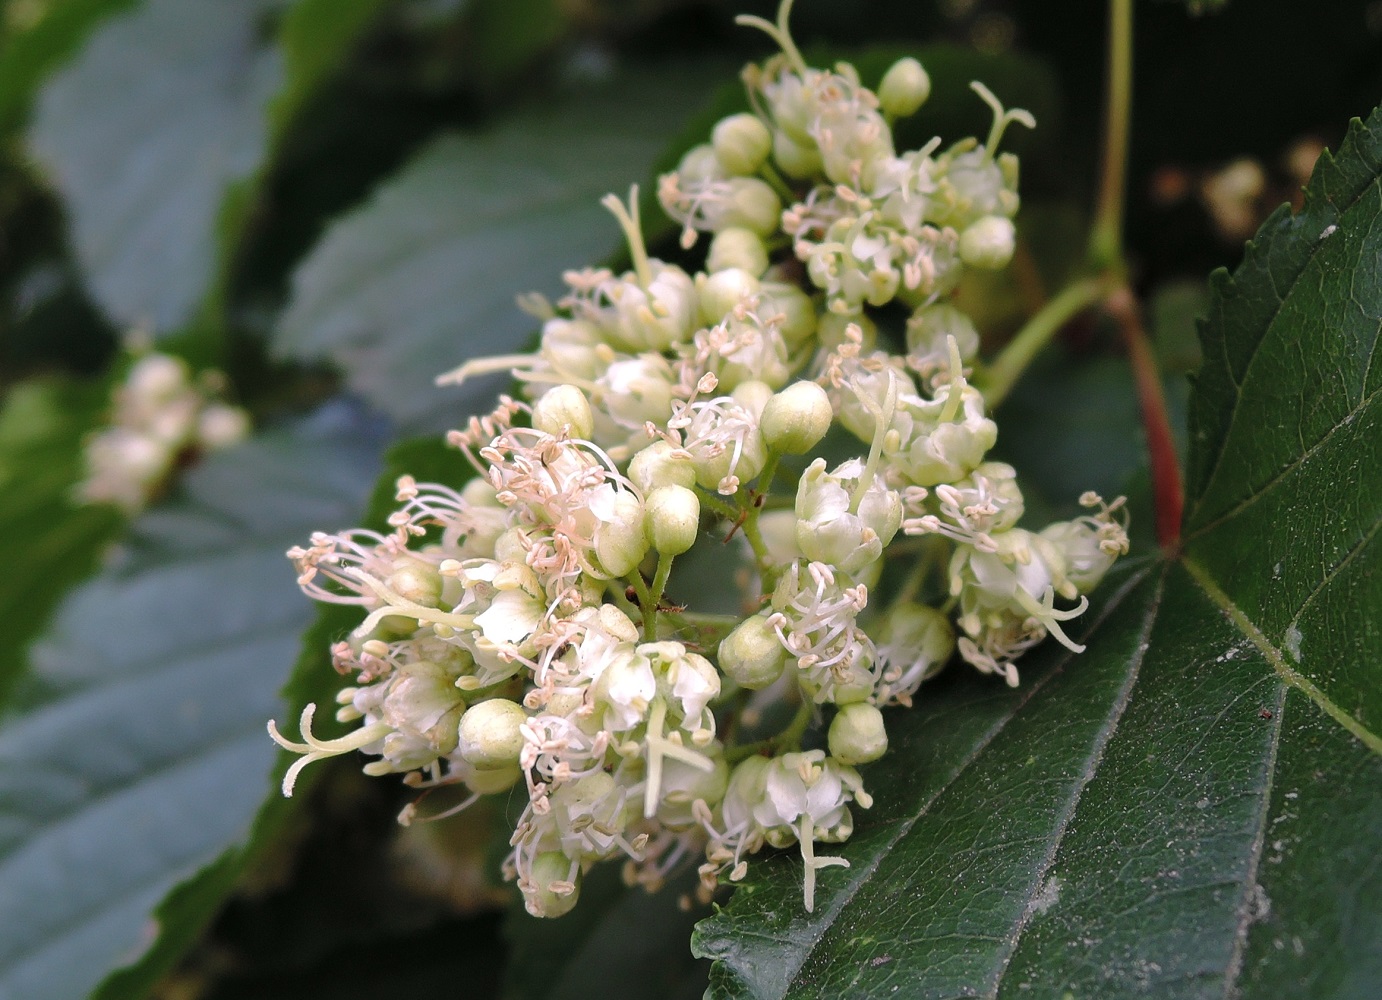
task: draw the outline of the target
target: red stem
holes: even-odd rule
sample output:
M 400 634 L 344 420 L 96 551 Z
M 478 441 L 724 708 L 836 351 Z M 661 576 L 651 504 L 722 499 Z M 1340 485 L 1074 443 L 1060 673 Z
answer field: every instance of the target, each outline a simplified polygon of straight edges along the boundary
M 1106 302 L 1106 310 L 1122 329 L 1135 381 L 1148 449 L 1152 477 L 1158 542 L 1164 550 L 1172 551 L 1179 547 L 1184 496 L 1180 470 L 1173 440 L 1160 372 L 1142 324 L 1136 299 L 1130 289 L 1125 286 L 1112 294 Z

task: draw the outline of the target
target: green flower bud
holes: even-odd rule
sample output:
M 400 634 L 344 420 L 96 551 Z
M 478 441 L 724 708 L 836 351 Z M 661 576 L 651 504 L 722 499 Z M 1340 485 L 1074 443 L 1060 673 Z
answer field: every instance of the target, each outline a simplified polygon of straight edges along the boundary
M 635 568 L 647 553 L 648 544 L 644 529 L 645 511 L 643 504 L 631 493 L 625 491 L 614 494 L 611 515 L 597 529 L 594 536 L 594 549 L 600 563 L 612 577 L 624 576 Z
M 787 652 L 765 615 L 758 614 L 748 617 L 722 640 L 718 649 L 719 666 L 724 673 L 743 687 L 756 690 L 768 687 L 780 678 L 787 663 Z
M 866 314 L 844 315 L 828 311 L 820 315 L 818 322 L 817 333 L 821 346 L 828 351 L 834 350 L 846 342 L 846 329 L 852 324 L 858 326 L 862 335 L 861 352 L 868 355 L 876 347 L 878 334 L 876 325 Z
M 773 159 L 785 175 L 796 180 L 804 180 L 817 177 L 823 170 L 823 162 L 819 149 L 814 142 L 805 143 L 799 142 L 784 131 L 778 130 L 773 135 Z
M 882 715 L 878 708 L 865 702 L 857 702 L 844 706 L 839 710 L 831 724 L 828 734 L 828 743 L 830 755 L 841 763 L 852 766 L 872 762 L 882 757 L 888 748 L 888 739 Z
M 931 82 L 928 74 L 916 59 L 907 57 L 897 61 L 884 75 L 877 92 L 881 110 L 893 118 L 907 117 L 915 113 L 928 99 L 931 89 Z
M 734 388 L 730 394 L 733 400 L 752 414 L 761 421 L 762 414 L 768 402 L 774 394 L 772 387 L 761 381 L 753 379 L 741 383 Z
M 803 345 L 817 330 L 817 317 L 814 304 L 809 296 L 794 284 L 776 281 L 764 281 L 761 287 L 760 315 L 765 317 L 776 315 L 782 317 L 779 330 L 789 349 L 794 350 Z
M 728 227 L 745 228 L 762 237 L 774 235 L 779 227 L 782 207 L 779 198 L 771 186 L 756 178 L 736 177 L 728 180 L 729 194 L 726 200 L 718 209 L 713 227 L 716 231 Z
M 571 385 L 557 385 L 545 392 L 533 405 L 532 426 L 536 429 L 555 436 L 567 431 L 573 438 L 588 439 L 594 434 L 594 416 L 588 400 L 581 390 Z
M 690 455 L 660 438 L 634 455 L 630 463 L 628 473 L 630 480 L 646 496 L 660 486 L 677 485 L 689 488 L 696 483 L 696 473 Z
M 767 252 L 759 236 L 747 229 L 731 227 L 722 230 L 715 235 L 710 244 L 706 264 L 707 271 L 715 272 L 731 268 L 738 268 L 756 277 L 761 277 L 768 267 L 769 262 Z
M 702 181 L 718 179 L 724 175 L 713 145 L 703 142 L 693 147 L 686 152 L 679 163 L 677 171 L 682 177 L 690 181 Z
M 386 583 L 389 588 L 407 600 L 426 607 L 437 607 L 443 585 L 440 575 L 432 565 L 416 560 L 404 558 L 397 561 L 393 572 L 388 576 Z
M 815 382 L 799 381 L 776 393 L 765 405 L 760 425 L 764 439 L 770 449 L 785 454 L 806 454 L 825 436 L 831 425 L 833 412 L 827 392 Z
M 521 705 L 503 698 L 494 698 L 471 706 L 460 718 L 458 749 L 461 756 L 466 762 L 479 769 L 491 770 L 516 766 L 524 743 L 520 728 L 529 718 Z
M 917 309 L 908 320 L 906 326 L 906 339 L 909 362 L 925 377 L 943 369 L 948 370 L 950 364 L 948 337 L 954 337 L 962 362 L 967 363 L 974 359 L 979 349 L 979 335 L 973 321 L 964 313 L 952 305 L 945 303 L 935 303 Z
M 535 857 L 525 880 L 527 884 L 519 883 L 523 892 L 525 909 L 533 916 L 546 918 L 562 916 L 574 908 L 578 900 L 581 875 L 579 868 L 571 875 L 572 861 L 561 851 L 550 851 L 539 854 Z
M 471 792 L 482 795 L 498 794 L 512 788 L 522 777 L 522 770 L 518 765 L 491 769 L 473 768 L 463 779 L 466 786 Z
M 702 318 L 709 325 L 719 324 L 745 298 L 759 294 L 760 281 L 747 271 L 737 268 L 727 268 L 708 274 L 697 275 L 695 285 Z
M 720 165 L 727 174 L 748 176 L 756 173 L 766 160 L 772 148 L 772 136 L 767 127 L 754 114 L 740 113 L 725 118 L 716 124 L 712 133 L 712 145 Z
M 981 218 L 966 228 L 960 235 L 959 250 L 962 261 L 972 266 L 994 270 L 1000 269 L 1008 264 L 1014 254 L 1016 237 L 1014 225 L 1010 219 L 999 215 L 990 215 Z
M 684 553 L 694 545 L 699 531 L 700 503 L 695 492 L 681 485 L 669 485 L 656 488 L 646 498 L 647 517 L 645 521 L 647 536 L 653 548 L 662 555 L 675 556 Z

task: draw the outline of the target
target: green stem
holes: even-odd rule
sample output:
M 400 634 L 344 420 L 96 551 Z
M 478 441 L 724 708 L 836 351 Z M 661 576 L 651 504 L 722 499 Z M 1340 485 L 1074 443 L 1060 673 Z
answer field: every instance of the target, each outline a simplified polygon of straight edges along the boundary
M 758 521 L 781 456 L 776 452 L 770 451 L 761 472 L 757 478 L 757 486 L 753 494 L 754 499 L 750 504 L 744 517 L 743 528 L 745 536 L 754 552 L 762 582 L 766 585 L 766 575 L 770 567 L 767 549 L 762 537 Z
M 670 555 L 659 553 L 651 593 L 651 599 L 655 613 L 662 600 L 666 585 L 672 566 L 674 557 Z
M 981 388 L 990 411 L 996 409 L 1034 358 L 1066 323 L 1105 296 L 1108 282 L 1104 279 L 1092 278 L 1075 282 L 1051 300 L 1027 322 L 987 369 L 985 383 Z
M 656 641 L 657 620 L 656 615 L 656 606 L 652 599 L 646 583 L 643 579 L 641 573 L 636 568 L 629 577 L 637 595 L 642 617 L 644 636 L 645 641 Z
M 1093 266 L 1099 270 L 1121 270 L 1123 223 L 1132 97 L 1133 27 L 1132 0 L 1110 0 L 1109 47 L 1103 166 L 1094 224 L 1091 234 L 1089 253 Z

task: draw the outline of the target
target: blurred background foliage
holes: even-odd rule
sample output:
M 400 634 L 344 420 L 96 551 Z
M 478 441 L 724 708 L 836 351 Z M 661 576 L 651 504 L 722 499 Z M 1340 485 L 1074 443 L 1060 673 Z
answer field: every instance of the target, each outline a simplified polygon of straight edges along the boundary
M 529 333 L 512 295 L 614 252 L 616 232 L 595 204 L 598 193 L 649 178 L 713 118 L 711 97 L 742 62 L 763 56 L 764 38 L 733 25 L 734 13 L 773 14 L 765 0 L 10 0 L 0 27 L 0 533 L 14 560 L 0 586 L 0 631 L 10 652 L 0 670 L 0 712 L 32 725 L 85 689 L 52 682 L 74 623 L 53 612 L 69 589 L 96 569 L 124 598 L 175 561 L 167 538 L 195 520 L 215 536 L 278 547 L 277 529 L 307 530 L 243 494 L 247 482 L 281 483 L 324 405 L 351 407 L 332 432 L 365 450 L 332 469 L 364 469 L 336 498 L 346 524 L 361 507 L 389 429 L 414 433 L 451 424 L 491 391 L 421 398 L 414 388 L 468 356 L 520 344 Z M 154 899 L 205 864 L 219 873 L 197 898 L 169 900 L 185 930 L 161 936 L 148 961 L 106 983 L 104 997 L 366 997 L 409 991 L 475 996 L 594 996 L 612 988 L 579 962 L 618 941 L 633 978 L 658 996 L 699 995 L 705 971 L 682 948 L 691 922 L 651 922 L 636 899 L 588 890 L 580 928 L 505 931 L 492 889 L 477 880 L 491 817 L 478 812 L 466 826 L 396 830 L 402 788 L 365 780 L 350 765 L 325 770 L 305 809 L 259 821 L 250 850 L 229 859 L 256 810 L 227 818 L 223 835 L 170 863 Z M 1349 117 L 1367 114 L 1382 91 L 1382 3 L 1272 0 L 1218 4 L 1138 2 L 1127 252 L 1165 371 L 1182 376 L 1198 363 L 1194 327 L 1212 267 L 1236 264 L 1246 238 L 1275 205 L 1295 198 L 1321 146 L 1336 147 Z M 1010 273 L 963 290 L 990 343 L 999 343 L 1080 260 L 1099 159 L 1106 11 L 1101 0 L 799 0 L 793 31 L 806 52 L 823 56 L 926 49 L 958 79 L 976 66 L 1002 96 L 1035 109 L 1040 129 L 1022 137 L 1024 253 Z M 69 510 L 81 438 L 99 423 L 122 337 L 140 329 L 196 364 L 220 367 L 258 425 L 282 436 L 261 464 L 175 493 L 172 508 L 131 536 L 110 512 Z M 1072 459 L 1037 468 L 1029 508 L 1058 510 L 1091 485 L 1111 494 L 1146 481 L 1136 409 L 1115 336 L 1090 321 L 1075 325 L 1006 404 L 1004 450 L 1021 455 L 1040 434 L 1086 462 L 1072 481 Z M 136 942 L 113 935 L 59 991 L 27 993 L 21 959 L 0 947 L 0 970 L 18 995 L 76 996 L 95 986 Z M 922 123 L 950 138 L 984 127 L 986 110 L 960 93 Z M 23 859 L 23 829 L 0 838 L 0 884 Z M 1054 370 L 1079 398 L 1054 419 L 1049 403 Z M 289 672 L 286 659 L 256 673 L 267 698 Z M 551 967 L 552 934 L 567 935 L 568 968 Z M 432 263 L 399 275 L 392 263 L 412 253 Z M 0 801 L 15 802 L 23 783 L 0 778 Z M 243 711 L 262 738 L 263 699 Z M 1172 408 L 1184 408 L 1184 379 L 1169 381 Z M 229 575 L 220 585 L 255 589 L 255 577 Z M 629 928 L 656 926 L 659 932 L 630 943 Z M 273 761 L 259 746 L 255 783 Z

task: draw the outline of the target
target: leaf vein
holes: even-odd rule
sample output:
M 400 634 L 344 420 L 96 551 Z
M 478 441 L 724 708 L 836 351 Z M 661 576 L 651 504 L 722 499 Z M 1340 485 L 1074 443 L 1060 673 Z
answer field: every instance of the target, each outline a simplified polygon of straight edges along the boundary
M 1290 666 L 1282 654 L 1267 638 L 1261 630 L 1232 600 L 1217 584 L 1206 570 L 1187 556 L 1181 555 L 1182 565 L 1207 595 L 1257 648 L 1268 662 L 1287 684 L 1301 691 L 1344 728 L 1375 753 L 1382 754 L 1382 738 L 1370 731 L 1335 703 L 1309 679 Z
M 1128 667 L 1128 674 L 1111 707 L 1103 725 L 1095 737 L 1079 778 L 1070 794 L 1069 800 L 1047 840 L 1047 850 L 1038 865 L 1031 883 L 1034 894 L 1000 948 L 989 989 L 984 995 L 995 999 L 1012 959 L 1035 910 L 1033 903 L 1051 868 L 1086 788 L 1097 772 L 1107 746 L 1117 729 L 1128 706 L 1149 646 L 1149 638 L 1158 613 L 1165 587 L 1166 574 L 1164 568 L 1151 601 L 1150 601 L 1138 634 L 1137 645 Z

